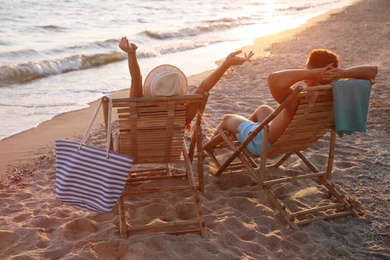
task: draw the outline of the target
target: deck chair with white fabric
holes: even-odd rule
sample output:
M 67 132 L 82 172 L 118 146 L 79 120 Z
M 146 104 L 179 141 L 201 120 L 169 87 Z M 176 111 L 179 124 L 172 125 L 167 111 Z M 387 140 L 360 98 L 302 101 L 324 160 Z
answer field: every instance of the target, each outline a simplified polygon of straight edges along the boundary
M 208 92 L 201 94 L 167 97 L 115 98 L 111 100 L 113 111 L 117 110 L 116 117 L 112 121 L 116 121 L 112 128 L 114 143 L 113 141 L 111 149 L 120 153 L 132 156 L 134 160 L 133 167 L 122 195 L 118 202 L 119 226 L 119 233 L 124 238 L 136 232 L 145 231 L 156 233 L 183 234 L 188 233 L 199 233 L 203 237 L 208 237 L 199 191 L 203 189 L 203 157 L 195 154 L 195 149 L 201 156 L 202 152 L 201 135 L 201 120 L 208 96 Z M 185 133 L 186 123 L 186 107 L 190 104 L 197 104 L 198 110 L 190 141 L 186 137 Z M 110 103 L 108 97 L 103 97 L 104 116 L 107 130 L 108 107 Z M 196 177 L 193 162 L 196 156 L 198 173 Z M 136 205 L 142 205 L 142 210 Z
M 336 139 L 334 104 L 333 95 L 334 87 L 330 84 L 318 86 L 306 87 L 298 86 L 288 98 L 252 132 L 242 144 L 237 141 L 235 137 L 225 131 L 220 130 L 218 134 L 203 145 L 204 152 L 215 164 L 217 168 L 216 175 L 224 173 L 245 170 L 251 174 L 261 190 L 263 190 L 288 224 L 295 230 L 299 230 L 301 226 L 316 220 L 337 218 L 341 216 L 352 215 L 357 217 L 357 213 L 346 199 L 346 195 L 337 188 L 331 181 Z M 282 135 L 272 146 L 268 147 L 268 137 L 269 123 L 295 98 L 299 98 L 300 102 L 292 121 Z M 315 150 L 312 146 L 320 139 L 328 143 L 327 161 L 315 159 L 321 164 L 316 166 L 304 154 L 305 149 L 314 149 L 310 153 L 324 153 L 319 149 Z M 264 128 L 264 137 L 262 151 L 260 158 L 252 154 L 244 147 Z M 292 160 L 292 169 L 283 169 L 277 168 L 291 160 L 295 158 L 299 158 L 303 163 L 301 167 Z M 226 148 L 231 151 L 231 156 L 216 156 L 218 148 Z M 353 87 L 362 83 L 355 80 L 347 81 Z M 304 195 L 311 199 L 312 203 L 307 203 L 301 200 Z M 368 81 L 364 83 L 369 89 L 371 85 Z M 297 200 L 300 205 L 294 204 Z M 367 105 L 367 94 L 365 95 Z

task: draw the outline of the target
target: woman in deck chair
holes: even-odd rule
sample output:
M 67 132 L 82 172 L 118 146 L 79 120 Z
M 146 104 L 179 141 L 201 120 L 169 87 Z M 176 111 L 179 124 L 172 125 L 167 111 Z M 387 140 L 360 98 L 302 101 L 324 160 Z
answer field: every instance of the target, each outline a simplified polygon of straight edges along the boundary
M 339 79 L 344 78 L 366 79 L 374 82 L 378 70 L 377 66 L 360 66 L 343 69 L 339 68 L 339 57 L 334 53 L 325 49 L 317 49 L 310 52 L 305 69 L 292 69 L 279 71 L 269 74 L 267 81 L 270 91 L 275 100 L 280 104 L 293 92 L 293 86 L 299 82 L 304 82 L 309 86 L 313 86 L 323 84 L 328 84 Z M 269 115 L 273 112 L 272 108 L 265 105 L 260 105 L 248 118 L 235 114 L 226 114 L 214 131 L 213 135 L 217 134 L 219 129 L 223 130 L 227 130 L 234 135 L 241 144 L 255 128 Z M 290 123 L 296 111 L 298 104 L 298 98 L 292 102 L 280 113 L 273 119 L 269 126 L 269 146 L 271 146 L 283 133 Z M 263 130 L 247 145 L 247 149 L 253 154 L 257 156 L 261 155 L 262 142 L 263 138 Z
M 157 96 L 166 96 L 183 95 L 187 94 L 187 80 L 184 74 L 177 68 L 171 65 L 165 65 L 157 67 L 150 72 L 146 77 L 144 87 L 142 83 L 142 77 L 136 54 L 137 46 L 133 43 L 129 43 L 127 37 L 122 37 L 119 44 L 120 49 L 128 54 L 128 63 L 131 79 L 130 97 Z M 194 94 L 202 94 L 211 90 L 229 68 L 235 65 L 240 65 L 249 60 L 255 54 L 251 51 L 243 57 L 236 56 L 243 52 L 240 50 L 229 54 L 221 65 L 207 77 L 202 81 L 196 90 Z M 197 111 L 197 107 L 189 106 L 187 109 L 187 124 L 189 126 Z

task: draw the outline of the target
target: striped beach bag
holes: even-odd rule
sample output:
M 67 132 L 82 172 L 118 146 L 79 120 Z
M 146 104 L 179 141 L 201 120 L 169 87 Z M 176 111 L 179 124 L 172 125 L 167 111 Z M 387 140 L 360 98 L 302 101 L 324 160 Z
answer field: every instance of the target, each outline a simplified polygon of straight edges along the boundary
M 101 101 L 81 141 L 77 142 L 63 139 L 56 140 L 56 198 L 65 203 L 81 209 L 103 213 L 110 212 L 117 202 L 122 193 L 129 175 L 133 162 L 134 158 L 114 152 L 109 151 L 111 134 L 111 101 L 109 105 L 109 121 L 107 133 L 106 145 L 106 149 L 102 149 L 86 145 L 85 143 L 89 136 L 90 131 L 101 105 Z

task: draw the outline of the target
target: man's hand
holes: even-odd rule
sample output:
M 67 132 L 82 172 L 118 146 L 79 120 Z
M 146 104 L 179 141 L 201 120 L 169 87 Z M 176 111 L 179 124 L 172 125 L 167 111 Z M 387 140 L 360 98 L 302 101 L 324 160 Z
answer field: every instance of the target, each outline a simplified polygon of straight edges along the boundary
M 321 82 L 330 83 L 330 82 L 339 80 L 341 78 L 342 70 L 338 68 L 334 67 L 333 68 L 333 63 L 330 64 L 326 66 L 327 67 L 322 68 L 321 74 L 323 74 L 319 77 L 320 81 Z

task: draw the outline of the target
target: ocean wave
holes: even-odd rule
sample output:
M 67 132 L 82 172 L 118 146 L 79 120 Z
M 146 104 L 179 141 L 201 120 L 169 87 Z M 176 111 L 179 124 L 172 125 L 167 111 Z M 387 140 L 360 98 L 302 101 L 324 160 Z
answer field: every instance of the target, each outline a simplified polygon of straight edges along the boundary
M 312 5 L 307 4 L 305 5 L 296 6 L 292 6 L 281 8 L 279 8 L 278 11 L 300 11 L 308 9 L 312 7 Z
M 111 53 L 104 53 L 88 55 L 76 55 L 55 60 L 47 60 L 36 62 L 29 62 L 13 65 L 8 65 L 0 66 L 0 86 L 8 85 L 18 83 L 25 83 L 36 79 L 73 71 L 87 69 L 104 65 L 111 63 L 121 61 L 127 57 L 121 52 L 113 52 Z
M 7 86 L 13 84 L 30 82 L 30 81 L 69 72 L 88 69 L 105 65 L 112 63 L 121 61 L 127 58 L 126 53 L 119 51 L 113 51 L 109 53 L 100 53 L 88 55 L 80 54 L 54 60 L 33 61 L 16 64 L 6 65 L 0 66 L 0 87 Z M 206 41 L 198 41 L 160 46 L 154 49 L 138 50 L 137 55 L 138 59 L 158 57 L 162 55 L 192 50 L 219 43 L 223 40 L 208 40 Z M 89 46 L 94 45 L 100 46 L 104 49 L 118 43 L 118 39 L 111 39 L 104 41 L 91 43 Z M 73 46 L 74 50 L 82 51 L 82 46 Z M 29 52 L 35 52 L 32 50 L 23 50 L 18 52 L 18 54 Z
M 110 39 L 102 41 L 96 41 L 78 45 L 78 44 L 66 47 L 62 49 L 58 50 L 51 50 L 55 52 L 61 51 L 74 50 L 78 51 L 81 50 L 97 49 L 95 48 L 106 49 L 112 49 L 114 45 L 115 47 L 119 45 L 118 44 L 120 39 L 118 36 L 118 39 Z
M 61 31 L 65 31 L 67 28 L 55 25 L 44 25 L 42 26 L 35 26 L 35 28 L 45 30 L 57 32 Z
M 204 47 L 222 42 L 222 40 L 216 40 L 214 41 L 199 41 L 192 43 L 188 44 L 188 43 L 183 44 L 171 45 L 162 47 L 158 49 L 158 53 L 162 55 L 167 54 L 174 53 L 191 50 Z
M 32 105 L 26 104 L 18 104 L 12 103 L 8 104 L 4 103 L 0 103 L 0 107 L 7 107 L 26 108 L 44 108 L 51 107 L 49 108 L 60 107 L 74 107 L 78 105 L 77 103 L 73 102 L 69 102 L 65 103 L 54 103 L 48 104 L 50 103 L 40 104 L 30 104 Z
M 6 59 L 8 59 L 18 57 L 23 57 L 30 56 L 35 57 L 33 56 L 38 56 L 39 53 L 36 50 L 32 49 L 20 49 L 22 50 L 14 51 L 0 52 L 0 57 Z
M 301 11 L 314 8 L 317 8 L 331 4 L 336 1 L 324 1 L 322 2 L 318 1 L 320 2 L 315 2 L 303 4 L 295 3 L 291 3 L 291 6 L 285 8 L 281 8 L 277 10 L 279 11 Z
M 228 30 L 236 27 L 250 25 L 255 23 L 252 21 L 237 19 L 227 18 L 219 20 L 212 20 L 208 21 L 208 24 L 204 25 L 200 25 L 192 27 L 183 28 L 178 30 L 166 31 L 158 31 L 146 30 L 141 33 L 150 38 L 159 40 L 172 39 L 197 36 L 202 34 L 211 32 L 216 31 Z

